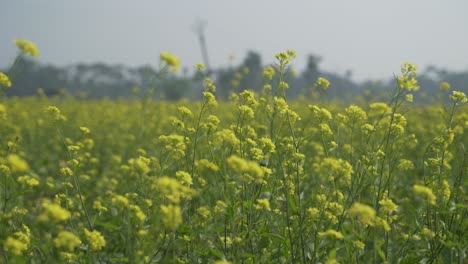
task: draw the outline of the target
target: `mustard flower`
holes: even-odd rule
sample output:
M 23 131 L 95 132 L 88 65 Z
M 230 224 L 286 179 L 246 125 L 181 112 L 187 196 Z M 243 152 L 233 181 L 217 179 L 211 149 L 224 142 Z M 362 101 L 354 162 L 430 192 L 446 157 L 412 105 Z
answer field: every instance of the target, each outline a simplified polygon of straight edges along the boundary
M 321 88 L 325 90 L 330 86 L 330 82 L 326 79 L 322 77 L 319 77 L 316 82 L 316 86 Z
M 28 248 L 28 244 L 16 238 L 12 237 L 6 237 L 8 238 L 4 241 L 3 248 L 5 252 L 8 252 L 14 255 L 19 256 L 23 254 Z
M 456 103 L 464 103 L 468 101 L 467 97 L 466 97 L 465 93 L 458 91 L 452 91 L 452 95 L 450 95 L 450 99 Z
M 98 251 L 105 247 L 106 245 L 106 241 L 104 237 L 100 232 L 96 230 L 90 231 L 89 230 L 85 228 L 84 231 L 85 236 L 89 243 L 92 251 Z
M 217 261 L 216 261 L 212 264 L 230 264 L 232 263 L 226 260 L 219 260 Z
M 413 190 L 417 196 L 424 200 L 425 200 L 431 205 L 435 205 L 436 203 L 436 197 L 431 189 L 425 186 L 416 184 L 416 185 L 413 186 Z
M 333 237 L 337 239 L 343 239 L 344 237 L 344 236 L 341 232 L 334 230 L 331 229 L 324 232 L 318 232 L 319 237 Z
M 25 54 L 29 54 L 33 57 L 35 57 L 39 55 L 39 52 L 35 44 L 32 42 L 28 40 L 22 39 L 15 39 L 14 42 L 15 45 L 20 49 L 21 53 Z
M 8 76 L 2 72 L 0 72 L 0 85 L 5 87 L 7 88 L 11 87 L 12 84 Z
M 283 81 L 282 80 L 279 84 L 279 88 L 282 89 L 288 89 L 289 88 L 289 84 Z
M 89 134 L 91 132 L 89 128 L 85 127 L 81 127 L 79 128 L 82 133 L 85 134 Z
M 259 210 L 271 211 L 270 203 L 268 199 L 264 198 L 262 199 L 257 199 L 257 204 L 255 206 L 256 209 Z
M 205 78 L 205 91 L 213 93 L 216 91 L 216 87 L 213 80 L 210 78 Z
M 275 74 L 275 69 L 271 66 L 269 66 L 264 69 L 263 74 L 264 78 L 268 80 L 272 80 L 272 79 Z
M 373 227 L 376 216 L 376 211 L 371 207 L 367 205 L 355 202 L 348 211 L 348 213 L 352 216 L 357 217 L 359 221 L 360 222 L 365 225 L 369 225 Z
M 53 203 L 48 200 L 44 200 L 41 205 L 42 205 L 43 212 L 38 217 L 39 221 L 44 222 L 52 221 L 61 222 L 68 220 L 71 216 L 71 213 L 66 209 L 62 208 L 59 204 Z
M 55 246 L 68 252 L 72 252 L 76 246 L 80 245 L 82 242 L 79 237 L 74 234 L 74 233 L 65 230 L 61 231 L 60 231 L 56 238 L 53 241 Z
M 14 255 L 19 256 L 23 254 L 28 248 L 30 243 L 30 231 L 29 227 L 23 224 L 22 226 L 22 230 L 13 233 L 13 236 L 9 236 L 4 242 L 3 248 L 5 252 L 9 252 Z
M 25 184 L 32 187 L 35 186 L 39 185 L 39 181 L 35 178 L 28 175 L 24 175 L 17 178 L 18 183 L 20 183 Z
M 18 172 L 28 172 L 30 168 L 27 162 L 19 156 L 15 154 L 11 154 L 7 156 L 7 161 L 10 166 L 10 168 L 13 173 Z
M 117 207 L 122 208 L 124 208 L 128 206 L 129 205 L 129 201 L 125 196 L 119 195 L 114 195 L 111 200 L 111 203 Z
M 320 212 L 317 208 L 313 207 L 307 209 L 307 212 L 310 218 L 313 220 L 317 219 L 320 213 Z
M 178 226 L 183 223 L 182 222 L 182 216 L 181 209 L 179 206 L 175 205 L 161 205 L 160 210 L 161 208 L 162 217 L 162 221 L 164 225 L 168 230 L 173 231 L 177 230 Z
M 193 183 L 193 182 L 192 178 L 190 174 L 184 171 L 177 171 L 176 174 L 176 179 L 177 177 L 182 184 L 192 185 Z
M 191 110 L 185 106 L 180 106 L 179 108 L 178 106 L 178 111 L 181 116 L 186 116 L 190 117 L 194 115 L 193 114 Z
M 414 98 L 413 94 L 407 94 L 405 97 L 406 101 L 411 102 L 413 102 Z
M 197 208 L 197 213 L 201 215 L 204 218 L 208 218 L 210 215 L 210 211 L 208 207 L 204 206 Z
M 392 201 L 393 200 L 389 198 L 385 198 L 381 200 L 380 199 L 379 203 L 383 212 L 386 213 L 390 213 L 395 211 L 398 209 L 398 205 L 397 205 Z
M 206 102 L 208 106 L 215 107 L 218 105 L 218 104 L 214 95 L 212 94 L 214 93 L 208 92 L 203 92 L 203 94 L 205 101 Z
M 441 82 L 439 87 L 441 90 L 448 91 L 451 87 L 451 85 L 447 82 Z
M 201 71 L 205 69 L 205 65 L 202 63 L 199 62 L 195 64 L 194 67 L 199 71 Z
M 181 63 L 180 62 L 178 58 L 174 55 L 168 52 L 161 52 L 160 55 L 160 59 L 170 68 L 172 72 L 177 72 L 179 69 Z

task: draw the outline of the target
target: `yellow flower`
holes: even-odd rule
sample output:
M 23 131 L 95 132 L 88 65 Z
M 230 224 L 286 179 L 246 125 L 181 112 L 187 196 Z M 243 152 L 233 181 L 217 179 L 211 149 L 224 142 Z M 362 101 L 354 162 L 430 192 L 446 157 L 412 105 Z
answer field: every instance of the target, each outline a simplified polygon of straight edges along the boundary
M 201 71 L 205 69 L 205 65 L 202 63 L 197 63 L 193 66 L 199 71 Z
M 268 67 L 264 69 L 263 74 L 264 78 L 268 80 L 271 80 L 275 74 L 275 70 L 272 66 L 268 66 Z
M 192 178 L 190 174 L 184 171 L 177 171 L 176 174 L 176 178 L 178 178 L 182 184 L 192 185 L 193 183 L 193 182 Z
M 406 101 L 411 102 L 413 102 L 414 98 L 413 94 L 407 94 L 406 97 Z
M 90 245 L 92 251 L 98 251 L 102 249 L 106 245 L 106 241 L 104 237 L 100 232 L 96 230 L 90 231 L 89 230 L 85 228 L 84 230 L 85 236 L 87 239 Z
M 160 55 L 160 59 L 164 62 L 165 62 L 168 67 L 174 72 L 177 72 L 181 64 L 178 58 L 174 55 L 168 52 L 161 52 Z
M 385 198 L 381 200 L 380 199 L 379 203 L 381 207 L 383 212 L 388 213 L 390 213 L 396 211 L 398 209 L 398 205 L 397 205 L 392 201 L 393 200 L 389 198 Z
M 115 195 L 111 200 L 112 204 L 120 208 L 124 208 L 128 206 L 129 204 L 129 200 L 125 197 L 121 195 Z
M 217 261 L 216 261 L 212 264 L 231 264 L 231 262 L 224 260 L 219 260 Z
M 330 86 L 330 82 L 326 79 L 321 77 L 319 77 L 316 82 L 316 86 L 321 88 L 325 90 Z
M 328 230 L 324 232 L 318 232 L 319 237 L 333 237 L 337 239 L 343 239 L 344 237 L 342 233 L 335 230 Z
M 36 186 L 39 185 L 39 181 L 35 178 L 32 177 L 28 175 L 24 175 L 19 177 L 18 177 L 17 181 L 20 183 L 25 184 L 32 187 L 32 186 Z
M 259 210 L 271 211 L 270 203 L 268 199 L 264 198 L 265 199 L 257 199 L 257 204 L 255 206 L 256 209 Z
M 73 251 L 75 247 L 81 244 L 83 242 L 74 233 L 67 231 L 60 231 L 56 238 L 53 241 L 55 246 L 58 248 L 65 250 L 69 252 Z
M 3 248 L 5 252 L 9 252 L 13 254 L 14 255 L 18 256 L 22 255 L 24 251 L 26 251 L 29 245 L 30 241 L 30 231 L 29 227 L 23 224 L 22 227 L 23 231 L 18 231 L 13 233 L 13 236 L 9 236 L 4 242 Z
M 307 212 L 308 214 L 311 218 L 313 220 L 317 219 L 320 213 L 320 212 L 317 208 L 313 207 L 309 208 L 308 208 Z
M 13 173 L 18 172 L 27 172 L 29 171 L 29 167 L 28 163 L 19 156 L 15 154 L 10 154 L 9 156 L 8 154 L 7 160 Z
M 433 238 L 434 236 L 435 238 L 435 233 L 431 230 L 425 227 L 424 227 L 422 231 L 423 236 L 429 239 Z
M 162 220 L 164 225 L 168 230 L 175 231 L 182 222 L 181 208 L 179 206 L 171 205 L 161 205 Z
M 431 189 L 425 186 L 416 184 L 416 185 L 413 186 L 413 190 L 417 196 L 418 196 L 424 200 L 426 200 L 429 204 L 434 205 L 436 204 L 436 197 Z
M 210 211 L 208 207 L 204 206 L 200 207 L 197 210 L 198 213 L 204 218 L 208 218 L 210 214 Z
M 19 256 L 23 254 L 23 252 L 27 250 L 28 246 L 28 244 L 16 238 L 12 237 L 8 237 L 4 242 L 3 248 L 5 252 L 9 252 L 13 254 L 14 255 Z
M 447 82 L 441 82 L 440 85 L 440 89 L 446 91 L 448 91 L 451 87 L 451 85 Z
M 458 91 L 452 91 L 452 95 L 448 96 L 455 102 L 458 103 L 464 103 L 468 101 L 468 99 L 465 94 L 465 93 Z
M 367 205 L 355 202 L 348 211 L 350 215 L 358 218 L 359 222 L 360 222 L 365 225 L 369 225 L 372 226 L 374 225 L 374 221 L 376 217 L 376 211 L 371 207 Z
M 59 222 L 68 220 L 70 218 L 71 214 L 69 211 L 63 208 L 58 204 L 52 203 L 48 200 L 44 200 L 42 203 L 43 213 L 39 216 L 38 220 L 42 222 L 55 221 Z
M 1 85 L 7 88 L 11 87 L 11 82 L 8 76 L 2 72 L 0 72 L 0 85 Z
M 21 52 L 25 54 L 29 54 L 33 57 L 35 57 L 40 54 L 35 44 L 28 40 L 22 39 L 15 39 L 14 42 L 15 45 L 19 48 Z

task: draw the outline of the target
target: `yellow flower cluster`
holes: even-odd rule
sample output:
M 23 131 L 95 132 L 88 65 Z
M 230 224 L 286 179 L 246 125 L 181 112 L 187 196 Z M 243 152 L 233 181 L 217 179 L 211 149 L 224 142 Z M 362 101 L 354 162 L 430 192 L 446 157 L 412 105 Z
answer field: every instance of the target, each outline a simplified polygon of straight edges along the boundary
M 371 207 L 367 205 L 355 202 L 348 211 L 349 214 L 354 217 L 358 218 L 359 222 L 360 222 L 364 225 L 368 225 L 373 226 L 375 223 L 376 215 L 376 211 Z
M 262 210 L 267 211 L 271 211 L 270 203 L 268 199 L 264 198 L 260 199 L 257 199 L 257 204 L 255 206 L 256 209 L 262 211 Z
M 10 170 L 14 173 L 19 172 L 27 172 L 31 169 L 30 168 L 28 164 L 24 159 L 19 156 L 15 154 L 11 154 L 7 156 L 7 161 L 10 166 Z
M 468 100 L 465 94 L 465 93 L 458 91 L 452 91 L 452 95 L 450 95 L 450 99 L 457 103 L 466 103 Z
M 35 57 L 39 55 L 39 51 L 34 43 L 28 40 L 22 39 L 15 39 L 14 42 L 15 45 L 20 49 L 21 53 L 28 54 L 29 54 L 33 57 Z
M 177 230 L 177 229 L 182 222 L 182 215 L 180 206 L 171 204 L 169 205 L 161 205 L 160 210 L 161 208 L 162 217 L 162 221 L 164 225 L 168 230 L 173 231 Z
M 74 251 L 75 247 L 79 246 L 82 242 L 78 236 L 73 233 L 69 231 L 64 230 L 59 232 L 57 236 L 53 241 L 55 246 L 60 249 L 65 251 L 70 252 Z
M 30 242 L 30 231 L 29 227 L 23 224 L 22 227 L 23 230 L 21 231 L 14 232 L 12 236 L 7 237 L 5 241 L 4 240 L 3 248 L 5 252 L 8 252 L 14 255 L 19 256 L 23 254 L 28 249 Z
M 330 82 L 326 79 L 322 77 L 319 77 L 317 80 L 315 85 L 318 87 L 319 87 L 325 90 L 330 86 Z
M 422 199 L 426 201 L 431 205 L 435 205 L 436 203 L 436 197 L 431 189 L 425 186 L 416 184 L 416 185 L 413 186 L 413 190 L 416 195 Z
M 227 163 L 232 170 L 237 173 L 237 177 L 240 182 L 247 182 L 254 181 L 259 184 L 266 184 L 265 178 L 266 174 L 266 170 L 262 167 L 256 162 L 252 161 L 248 161 L 237 156 L 233 155 L 227 159 Z
M 272 80 L 272 79 L 275 74 L 275 69 L 271 66 L 269 66 L 264 69 L 263 74 L 264 78 L 268 80 Z
M 5 87 L 7 88 L 11 87 L 12 84 L 8 76 L 2 72 L 0 72 L 0 85 Z
M 43 213 L 38 217 L 39 221 L 46 222 L 51 221 L 62 222 L 67 220 L 71 217 L 71 213 L 66 209 L 62 208 L 59 204 L 53 203 L 49 200 L 43 200 L 42 205 Z
M 168 52 L 161 52 L 160 55 L 160 59 L 168 66 L 171 71 L 175 73 L 176 72 L 179 70 L 181 62 L 180 61 L 176 56 Z
M 94 251 L 98 251 L 105 247 L 106 245 L 106 241 L 104 237 L 100 232 L 96 230 L 90 231 L 89 230 L 85 228 L 84 231 L 85 236 L 87 239 L 90 245 L 91 250 Z
M 331 229 L 323 232 L 318 232 L 319 237 L 332 237 L 339 240 L 344 238 L 344 236 L 341 232 L 334 230 Z

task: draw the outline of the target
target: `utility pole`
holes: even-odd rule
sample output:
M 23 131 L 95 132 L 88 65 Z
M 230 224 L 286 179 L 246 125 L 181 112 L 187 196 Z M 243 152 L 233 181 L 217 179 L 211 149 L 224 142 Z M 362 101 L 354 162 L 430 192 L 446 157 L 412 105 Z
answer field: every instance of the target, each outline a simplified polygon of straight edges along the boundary
M 208 52 L 204 32 L 204 30 L 206 26 L 206 22 L 199 20 L 198 19 L 194 26 L 195 33 L 199 36 L 198 37 L 199 41 L 202 55 L 203 63 L 204 64 L 206 68 L 206 72 L 207 72 L 209 76 L 211 73 L 211 68 L 209 62 Z

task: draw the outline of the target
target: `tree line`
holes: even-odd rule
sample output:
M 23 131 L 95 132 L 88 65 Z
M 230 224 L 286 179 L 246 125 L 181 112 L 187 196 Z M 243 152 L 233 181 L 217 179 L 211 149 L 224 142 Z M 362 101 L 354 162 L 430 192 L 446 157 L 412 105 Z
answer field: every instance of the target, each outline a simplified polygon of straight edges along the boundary
M 103 63 L 85 64 L 81 63 L 62 67 L 44 64 L 24 58 L 15 66 L 15 72 L 10 73 L 14 79 L 13 86 L 7 92 L 7 96 L 31 96 L 36 95 L 39 88 L 48 96 L 57 96 L 70 95 L 82 99 L 117 98 L 134 98 L 143 93 L 151 87 L 157 91 L 150 96 L 161 99 L 170 100 L 179 100 L 183 98 L 199 98 L 203 77 L 199 73 L 190 71 L 186 68 L 178 75 L 167 74 L 162 78 L 154 78 L 160 75 L 157 69 L 151 66 L 129 67 L 122 65 L 111 65 Z M 359 97 L 366 99 L 381 97 L 395 85 L 395 80 L 371 80 L 359 83 L 352 80 L 352 72 L 348 71 L 344 74 L 322 71 L 320 67 L 321 57 L 313 55 L 308 55 L 306 67 L 302 72 L 289 71 L 287 78 L 289 84 L 288 97 L 311 96 L 314 92 L 312 88 L 318 77 L 323 77 L 329 80 L 331 84 L 330 88 L 327 92 L 327 97 L 331 99 L 337 98 L 346 101 L 351 101 Z M 227 99 L 231 93 L 247 89 L 259 92 L 264 85 L 263 72 L 266 66 L 257 52 L 250 51 L 239 64 L 212 70 L 207 74 L 215 80 L 217 88 L 217 96 L 221 99 Z M 439 87 L 441 82 L 448 82 L 453 87 L 463 92 L 468 92 L 468 71 L 452 72 L 433 66 L 429 66 L 418 75 L 418 82 L 422 89 L 414 97 L 420 102 L 429 102 L 440 93 Z

